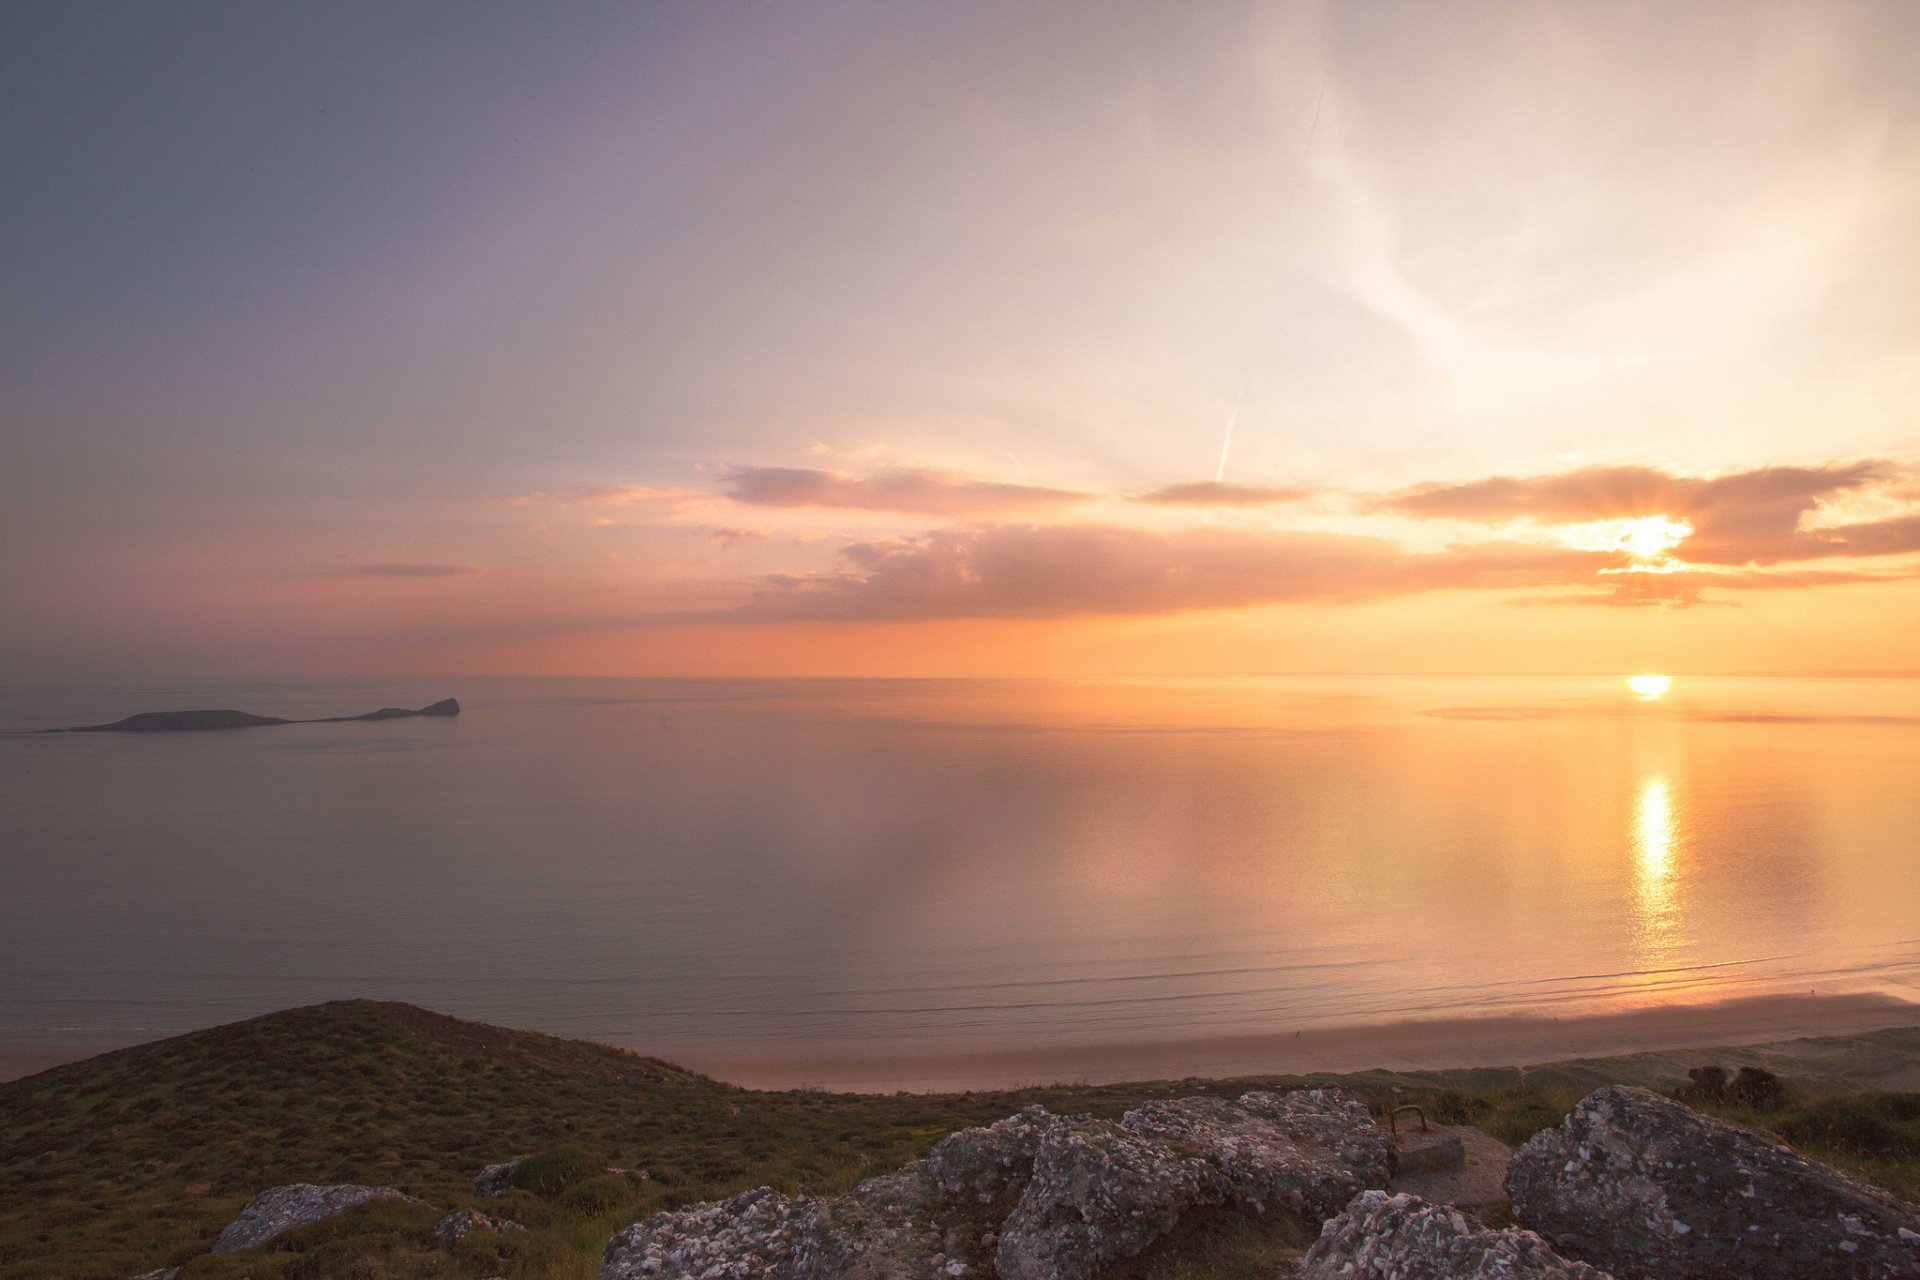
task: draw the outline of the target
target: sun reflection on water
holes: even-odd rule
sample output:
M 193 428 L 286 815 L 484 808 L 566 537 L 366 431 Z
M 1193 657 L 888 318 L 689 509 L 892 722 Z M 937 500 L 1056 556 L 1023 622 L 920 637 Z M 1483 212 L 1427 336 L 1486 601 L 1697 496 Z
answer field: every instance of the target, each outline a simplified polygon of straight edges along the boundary
M 1635 803 L 1630 839 L 1634 854 L 1633 885 L 1636 946 L 1642 961 L 1665 960 L 1679 944 L 1679 922 L 1674 881 L 1674 859 L 1677 843 L 1676 820 L 1670 786 L 1664 777 L 1654 776 L 1644 781 Z

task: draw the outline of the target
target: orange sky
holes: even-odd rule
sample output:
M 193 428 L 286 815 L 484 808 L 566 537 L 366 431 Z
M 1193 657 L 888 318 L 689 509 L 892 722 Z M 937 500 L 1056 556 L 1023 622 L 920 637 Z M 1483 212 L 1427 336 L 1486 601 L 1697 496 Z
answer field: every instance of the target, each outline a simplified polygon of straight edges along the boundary
M 0 225 L 14 249 L 0 408 L 11 464 L 0 471 L 0 662 L 18 681 L 435 672 L 911 675 L 1352 671 L 1878 671 L 1920 668 L 1920 89 L 1915 6 L 1728 3 L 982 6 L 933 13 L 827 2 L 745 17 L 715 8 L 582 15 L 571 27 L 482 13 L 457 50 L 405 13 L 220 20 L 182 9 L 100 25 L 46 13 L 23 28 L 6 131 L 22 197 Z

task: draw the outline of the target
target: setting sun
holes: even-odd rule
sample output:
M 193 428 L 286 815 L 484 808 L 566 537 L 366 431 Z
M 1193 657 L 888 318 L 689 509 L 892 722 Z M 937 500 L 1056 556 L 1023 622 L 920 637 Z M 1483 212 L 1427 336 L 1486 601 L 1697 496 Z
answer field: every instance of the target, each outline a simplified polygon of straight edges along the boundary
M 1669 691 L 1672 682 L 1669 676 L 1648 674 L 1629 677 L 1627 683 L 1632 692 L 1641 699 L 1647 701 L 1656 700 Z

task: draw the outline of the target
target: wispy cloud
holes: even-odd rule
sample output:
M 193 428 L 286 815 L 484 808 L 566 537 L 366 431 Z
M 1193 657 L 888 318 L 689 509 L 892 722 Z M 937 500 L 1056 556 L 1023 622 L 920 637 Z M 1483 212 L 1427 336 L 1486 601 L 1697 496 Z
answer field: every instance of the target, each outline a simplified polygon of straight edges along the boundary
M 1096 495 L 1070 490 L 990 481 L 936 468 L 899 468 L 863 477 L 828 470 L 741 466 L 728 470 L 725 496 L 738 503 L 774 507 L 819 507 L 962 518 L 1057 510 L 1094 501 Z
M 435 563 L 393 562 L 374 562 L 354 565 L 349 569 L 350 573 L 364 576 L 410 578 L 440 578 L 468 575 L 478 573 L 479 569 L 469 566 Z
M 1301 485 L 1283 486 L 1259 486 L 1212 481 L 1200 481 L 1175 484 L 1133 496 L 1131 501 L 1151 505 L 1174 506 L 1262 506 L 1295 503 L 1315 496 L 1322 492 L 1318 487 Z
M 682 487 L 623 484 L 588 486 L 549 490 L 537 490 L 513 496 L 510 501 L 516 505 L 573 505 L 652 508 L 666 514 L 712 502 L 716 495 L 704 490 Z

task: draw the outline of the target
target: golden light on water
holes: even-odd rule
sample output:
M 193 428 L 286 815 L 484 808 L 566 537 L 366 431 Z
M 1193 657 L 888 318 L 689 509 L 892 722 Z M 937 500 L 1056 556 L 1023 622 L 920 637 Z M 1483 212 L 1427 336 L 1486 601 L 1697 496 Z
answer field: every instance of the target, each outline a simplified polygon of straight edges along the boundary
M 1677 841 L 1674 805 L 1667 781 L 1659 776 L 1645 780 L 1635 802 L 1630 838 L 1634 859 L 1633 891 L 1636 933 L 1640 957 L 1647 962 L 1666 958 L 1677 940 L 1677 913 L 1672 881 L 1674 855 Z
M 1672 682 L 1669 676 L 1654 674 L 1643 674 L 1629 677 L 1627 683 L 1632 692 L 1643 701 L 1657 700 L 1669 691 Z

